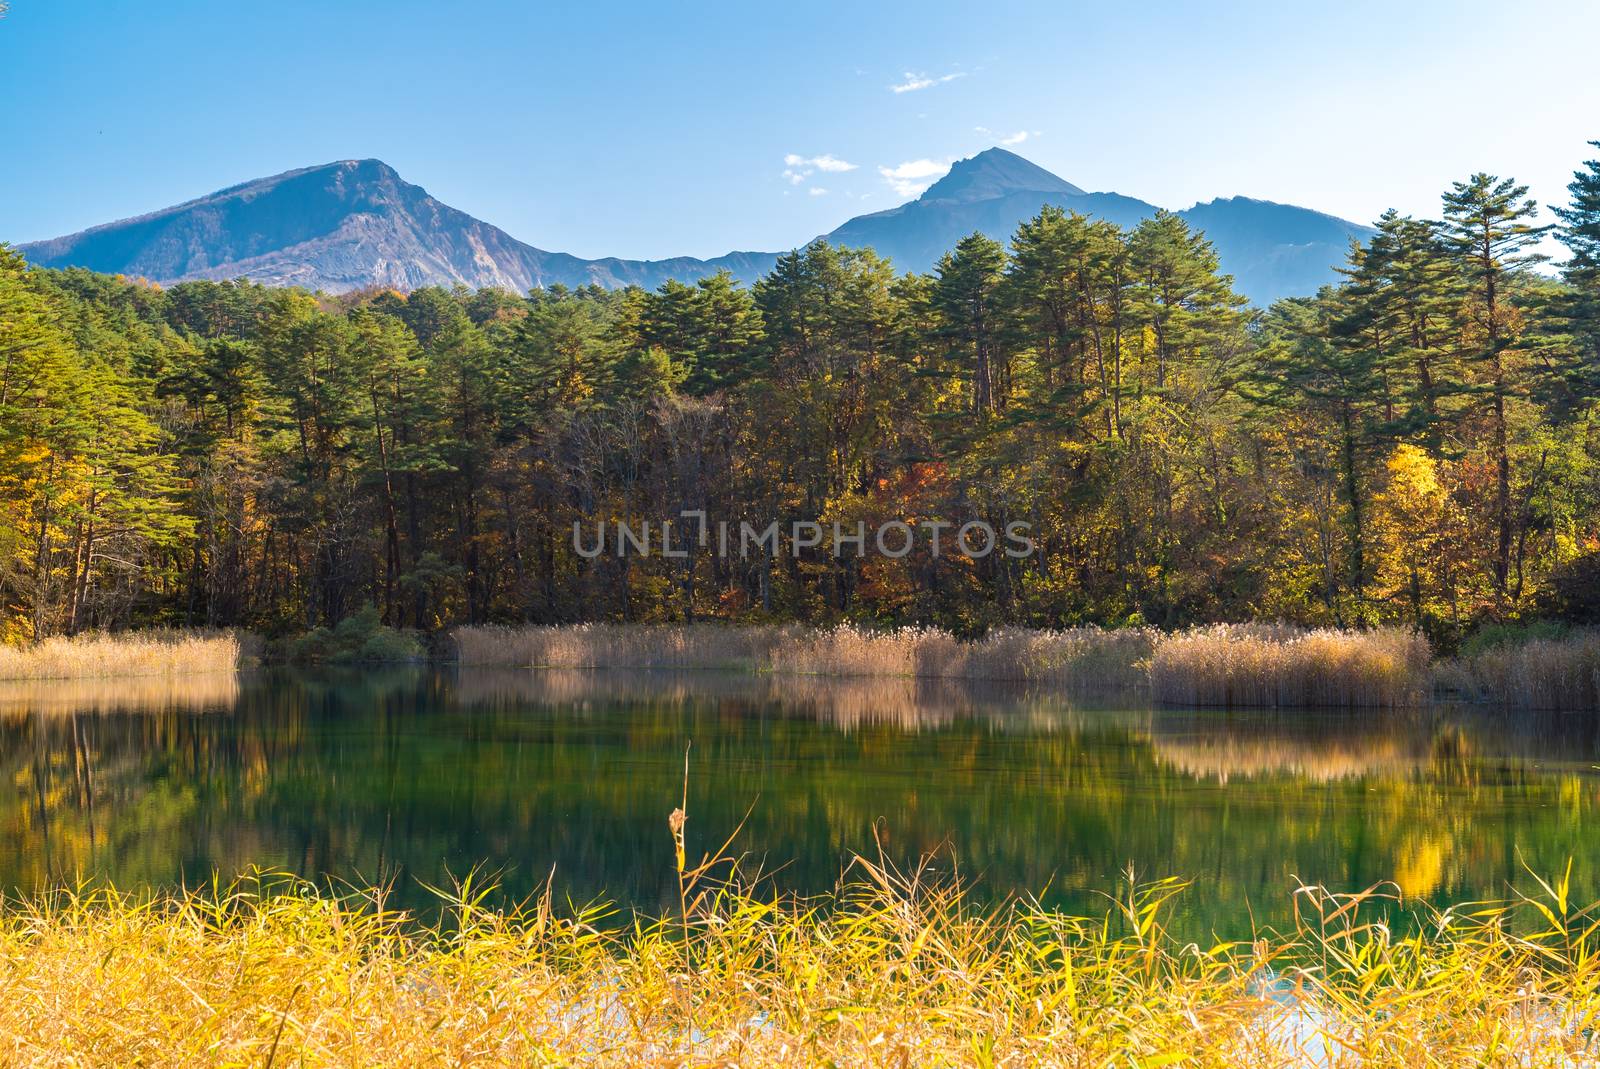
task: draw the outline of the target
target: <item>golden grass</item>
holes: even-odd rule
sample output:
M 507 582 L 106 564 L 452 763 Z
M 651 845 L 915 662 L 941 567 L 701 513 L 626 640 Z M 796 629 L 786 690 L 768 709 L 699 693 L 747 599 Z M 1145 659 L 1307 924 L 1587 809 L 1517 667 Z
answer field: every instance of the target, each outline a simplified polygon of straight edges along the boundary
M 900 676 L 1039 683 L 1065 687 L 1128 687 L 1144 682 L 1141 662 L 1150 655 L 1158 633 L 1148 629 L 1110 630 L 1088 627 L 1063 630 L 997 629 L 974 641 L 962 641 L 939 629 L 905 629 L 883 632 L 840 627 L 800 633 L 773 645 L 769 664 L 773 672 L 831 676 Z
M 30 646 L 0 646 L 0 680 L 82 679 L 163 676 L 236 670 L 247 655 L 247 636 L 231 631 L 150 630 L 126 633 L 89 633 L 72 637 L 52 637 Z
M 1379 897 L 1300 888 L 1295 930 L 1200 946 L 1170 937 L 1163 921 L 1183 887 L 1172 880 L 1124 890 L 1101 918 L 1075 918 L 1019 902 L 981 909 L 955 889 L 858 863 L 856 879 L 825 900 L 797 900 L 712 887 L 666 919 L 608 917 L 601 909 L 558 913 L 549 896 L 513 912 L 483 909 L 479 887 L 461 888 L 444 920 L 425 926 L 383 907 L 381 895 L 330 897 L 297 883 L 265 895 L 254 879 L 200 893 L 144 900 L 112 891 L 60 892 L 8 905 L 0 914 L 0 1058 L 6 1065 L 277 1066 L 546 1065 L 619 1066 L 1058 1066 L 1339 1067 L 1570 1066 L 1595 1064 L 1600 972 L 1589 911 L 1575 910 L 1559 880 L 1531 902 L 1433 913 L 1409 936 L 1383 923 Z
M 1147 684 L 1147 664 L 1162 635 L 1153 628 L 1102 629 L 1095 627 L 1077 627 L 1059 630 L 1036 630 L 1021 628 L 1005 628 L 992 631 L 981 641 L 964 645 L 962 670 L 958 674 L 965 678 L 1033 682 L 1055 686 L 1097 689 L 1124 689 Z
M 1600 632 L 1583 631 L 1559 639 L 1538 639 L 1492 648 L 1463 659 L 1450 668 L 1449 679 L 1454 689 L 1467 692 L 1469 697 L 1483 696 L 1492 701 L 1521 708 L 1572 711 L 1600 709 Z
M 942 678 L 1020 682 L 1065 689 L 1121 690 L 1149 684 L 1162 702 L 1192 706 L 1400 707 L 1428 700 L 1430 649 L 1422 636 L 1394 628 L 1370 631 L 1306 630 L 1283 625 L 1217 625 L 1168 635 L 1146 628 L 1115 630 L 1081 627 L 1062 630 L 998 629 L 975 641 L 964 641 L 936 628 L 874 631 L 847 626 L 824 629 L 773 627 L 583 625 L 574 627 L 462 628 L 453 633 L 463 666 L 590 668 L 594 667 L 731 668 L 797 676 Z
M 1421 704 L 1429 700 L 1429 646 L 1422 636 L 1395 628 L 1359 632 L 1327 629 L 1305 630 L 1285 626 L 1252 624 L 1203 627 L 1167 637 L 1156 645 L 1149 674 L 1155 698 L 1165 703 L 1190 706 L 1333 707 L 1401 707 Z
M 792 675 L 934 678 L 1040 683 L 1063 687 L 1127 688 L 1144 682 L 1143 661 L 1148 658 L 1159 634 L 1151 629 L 1108 630 L 1086 627 L 1061 630 L 998 629 L 975 641 L 963 641 L 942 630 L 916 627 L 878 632 L 846 625 L 827 629 L 807 629 L 795 625 L 742 627 L 718 625 L 588 625 L 559 627 L 464 627 L 452 632 L 461 665 L 476 667 L 728 669 Z
M 494 626 L 460 627 L 451 632 L 461 665 L 483 667 L 709 669 L 757 670 L 765 664 L 772 646 L 799 631 L 792 627 L 737 627 L 714 624 L 680 625 L 632 624 L 582 624 L 567 626 L 498 627 Z
M 905 628 L 887 631 L 872 631 L 846 625 L 833 628 L 809 630 L 790 636 L 786 642 L 774 644 L 765 667 L 777 673 L 848 677 L 903 677 L 953 675 L 958 664 L 960 642 L 947 632 L 935 629 Z

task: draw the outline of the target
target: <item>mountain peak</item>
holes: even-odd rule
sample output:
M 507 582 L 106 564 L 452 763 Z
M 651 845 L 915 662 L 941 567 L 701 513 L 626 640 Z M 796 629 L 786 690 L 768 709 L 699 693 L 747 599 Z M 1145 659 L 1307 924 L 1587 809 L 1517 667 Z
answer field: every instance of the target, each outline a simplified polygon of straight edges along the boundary
M 233 185 L 175 207 L 182 208 L 205 201 L 235 196 L 241 193 L 271 189 L 284 183 L 302 180 L 332 182 L 341 181 L 348 176 L 364 181 L 389 182 L 403 181 L 397 171 L 383 161 L 375 158 L 338 160 L 322 164 L 297 168 Z
M 747 283 L 770 271 L 777 258 L 773 253 L 734 253 L 708 261 L 683 257 L 657 261 L 591 260 L 537 249 L 434 198 L 379 159 L 350 157 L 259 178 L 163 210 L 20 247 L 31 263 L 44 267 L 73 266 L 170 282 L 247 277 L 260 282 L 340 292 L 377 286 L 405 290 L 434 285 L 503 288 L 517 293 L 552 284 L 657 287 L 669 278 L 689 282 L 725 268 Z M 956 242 L 977 230 L 1003 242 L 1046 204 L 1130 228 L 1158 210 L 1148 203 L 1110 192 L 1088 193 L 1016 154 L 996 146 L 957 163 L 917 200 L 850 219 L 824 237 L 837 245 L 874 249 L 901 270 L 929 271 Z M 1210 239 L 1241 292 L 1263 304 L 1282 296 L 1308 294 L 1337 276 L 1332 265 L 1343 262 L 1351 238 L 1367 239 L 1371 230 L 1314 211 L 1244 198 L 1227 198 L 1197 205 L 1178 214 Z
M 1084 190 L 1014 153 L 998 147 L 992 147 L 969 158 L 957 161 L 946 175 L 921 195 L 921 201 L 973 202 L 1025 192 L 1081 196 Z

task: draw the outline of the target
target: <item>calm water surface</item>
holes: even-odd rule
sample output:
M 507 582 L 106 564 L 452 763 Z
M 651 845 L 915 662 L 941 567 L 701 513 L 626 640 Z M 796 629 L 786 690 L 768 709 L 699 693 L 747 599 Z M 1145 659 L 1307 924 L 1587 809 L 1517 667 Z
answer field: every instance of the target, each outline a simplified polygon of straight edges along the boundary
M 883 849 L 904 864 L 932 854 L 941 870 L 959 869 L 985 895 L 1029 891 L 1058 906 L 1100 912 L 1121 871 L 1194 879 L 1177 922 L 1187 929 L 1239 936 L 1256 922 L 1284 923 L 1296 878 L 1354 890 L 1383 880 L 1440 903 L 1500 896 L 1529 882 L 1521 866 L 1551 874 L 1573 859 L 1579 899 L 1600 898 L 1593 879 L 1600 856 L 1600 724 L 1588 717 L 1450 711 L 1361 715 L 1152 710 L 1134 698 L 1092 702 L 928 682 L 750 678 L 713 674 L 415 672 L 264 674 L 183 683 L 0 685 L 0 886 L 21 892 L 82 875 L 133 887 L 199 882 L 260 864 L 320 879 L 391 880 L 403 902 L 425 908 L 429 885 L 487 864 L 510 896 L 523 897 L 550 877 L 567 896 L 661 909 L 676 901 L 666 815 L 681 799 L 685 747 L 690 745 L 690 852 L 716 848 L 749 813 L 735 846 L 786 890 L 828 889 L 855 853 Z

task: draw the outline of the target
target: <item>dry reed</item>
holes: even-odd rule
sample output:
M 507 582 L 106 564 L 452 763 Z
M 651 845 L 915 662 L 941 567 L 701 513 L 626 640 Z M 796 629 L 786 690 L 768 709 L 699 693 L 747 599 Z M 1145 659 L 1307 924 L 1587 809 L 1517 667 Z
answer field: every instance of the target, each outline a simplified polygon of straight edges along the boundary
M 1061 630 L 998 629 L 975 641 L 963 641 L 940 629 L 921 628 L 875 631 L 849 626 L 813 630 L 793 625 L 743 628 L 718 625 L 590 625 L 559 627 L 465 627 L 452 632 L 461 665 L 479 667 L 732 669 L 794 675 L 931 678 L 1040 683 L 1061 687 L 1126 688 L 1144 683 L 1145 665 L 1159 634 L 1151 629 L 1108 630 L 1086 627 Z
M 772 646 L 799 632 L 797 627 L 737 627 L 714 624 L 683 625 L 629 624 L 582 624 L 567 626 L 490 627 L 459 627 L 451 633 L 460 663 L 465 666 L 530 668 L 616 668 L 757 670 L 767 663 Z
M 1383 923 L 1378 897 L 1300 889 L 1295 930 L 1201 947 L 1169 936 L 1163 924 L 1183 886 L 1171 880 L 1124 890 L 1102 918 L 1079 919 L 1020 903 L 980 909 L 954 889 L 860 864 L 860 879 L 826 900 L 803 901 L 716 889 L 666 920 L 607 918 L 603 910 L 558 913 L 549 896 L 511 913 L 484 908 L 481 887 L 460 888 L 444 920 L 425 926 L 383 908 L 381 896 L 326 897 L 299 883 L 265 895 L 254 882 L 148 901 L 112 891 L 61 892 L 7 905 L 0 913 L 0 1058 L 8 1065 L 279 1066 L 545 1065 L 628 1066 L 1137 1066 L 1259 1067 L 1572 1066 L 1595 1064 L 1599 969 L 1588 912 L 1573 908 L 1565 881 L 1553 881 L 1531 902 L 1429 914 L 1409 937 Z
M 1519 708 L 1564 711 L 1600 710 L 1600 631 L 1582 631 L 1557 639 L 1533 639 L 1520 643 L 1494 647 L 1461 659 L 1446 668 L 1453 689 Z
M 1430 648 L 1422 636 L 1395 628 L 1361 632 L 1325 629 L 1303 630 L 1285 625 L 1213 625 L 1170 636 L 1157 643 L 1149 668 L 1153 693 L 1160 702 L 1189 706 L 1334 707 L 1404 707 L 1427 702 Z
M 82 679 L 180 675 L 195 673 L 234 671 L 250 654 L 250 637 L 235 631 L 193 631 L 160 629 L 128 633 L 91 633 L 70 637 L 53 637 L 29 646 L 0 646 L 0 680 Z
M 1280 625 L 1219 625 L 1168 635 L 1146 628 L 1117 630 L 1083 627 L 1062 630 L 998 629 L 974 641 L 963 641 L 943 630 L 920 628 L 874 631 L 848 626 L 830 628 L 584 625 L 575 627 L 463 628 L 453 633 L 463 666 L 731 668 L 788 675 L 941 678 L 1019 682 L 1064 689 L 1124 690 L 1151 684 L 1161 702 L 1195 706 L 1400 707 L 1427 700 L 1429 648 L 1423 637 L 1396 629 L 1368 631 L 1306 630 Z

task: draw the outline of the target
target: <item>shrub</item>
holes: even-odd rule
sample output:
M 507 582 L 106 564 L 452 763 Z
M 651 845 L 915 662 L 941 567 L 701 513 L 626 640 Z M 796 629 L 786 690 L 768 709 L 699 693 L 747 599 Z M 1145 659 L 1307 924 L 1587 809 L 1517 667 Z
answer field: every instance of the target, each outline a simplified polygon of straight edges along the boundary
M 425 652 L 415 633 L 388 627 L 382 624 L 376 607 L 369 605 L 342 620 L 334 628 L 319 627 L 297 637 L 289 643 L 287 655 L 290 662 L 302 664 L 327 663 L 331 664 L 411 662 L 423 659 Z

